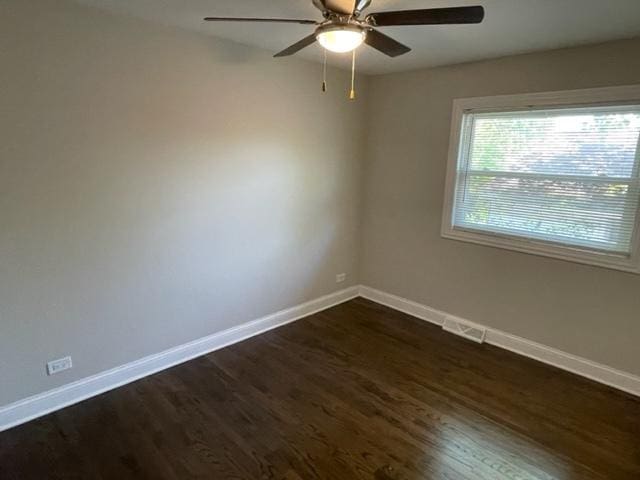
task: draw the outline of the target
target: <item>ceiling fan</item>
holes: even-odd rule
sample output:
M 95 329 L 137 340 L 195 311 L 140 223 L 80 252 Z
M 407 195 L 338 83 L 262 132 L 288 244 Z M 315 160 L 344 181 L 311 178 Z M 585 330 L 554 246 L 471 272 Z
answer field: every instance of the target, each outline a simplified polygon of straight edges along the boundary
M 239 18 L 207 17 L 203 20 L 214 22 L 226 21 L 237 22 L 265 22 L 316 25 L 315 32 L 275 55 L 275 57 L 283 57 L 292 55 L 318 41 L 327 50 L 339 53 L 351 52 L 364 43 L 390 57 L 396 57 L 407 53 L 412 50 L 407 46 L 378 31 L 374 27 L 421 25 L 466 24 L 480 23 L 484 18 L 484 8 L 479 6 L 439 8 L 372 13 L 362 17 L 362 12 L 371 5 L 371 0 L 312 0 L 313 4 L 323 13 L 324 21 L 297 19 L 269 18 Z

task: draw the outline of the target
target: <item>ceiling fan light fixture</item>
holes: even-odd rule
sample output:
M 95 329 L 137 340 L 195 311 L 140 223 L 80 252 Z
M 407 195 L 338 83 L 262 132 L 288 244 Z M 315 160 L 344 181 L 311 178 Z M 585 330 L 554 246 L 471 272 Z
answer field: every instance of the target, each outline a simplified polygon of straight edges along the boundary
M 276 59 L 293 55 L 318 41 L 325 50 L 340 53 L 353 52 L 364 43 L 389 57 L 397 57 L 412 51 L 409 47 L 378 31 L 376 27 L 431 25 L 477 24 L 483 21 L 486 11 L 481 5 L 472 6 L 433 8 L 410 10 L 376 12 L 362 17 L 363 10 L 369 7 L 373 0 L 312 0 L 313 4 L 321 11 L 324 20 L 318 21 L 306 19 L 282 18 L 230 17 L 207 17 L 203 20 L 210 22 L 241 22 L 298 24 L 319 26 L 315 31 L 296 43 L 275 54 Z
M 366 30 L 360 26 L 348 24 L 333 24 L 321 27 L 316 32 L 316 37 L 321 46 L 332 52 L 339 53 L 351 52 L 360 46 L 364 42 L 366 35 Z

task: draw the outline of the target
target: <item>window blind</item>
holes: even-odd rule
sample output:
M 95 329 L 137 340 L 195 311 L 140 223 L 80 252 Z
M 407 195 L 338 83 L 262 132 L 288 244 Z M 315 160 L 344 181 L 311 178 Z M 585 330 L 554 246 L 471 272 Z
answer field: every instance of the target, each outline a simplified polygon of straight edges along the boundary
M 638 212 L 640 186 L 639 173 L 640 106 L 616 106 L 549 109 L 485 113 L 468 113 L 464 114 L 452 221 L 454 229 L 467 230 L 502 236 L 511 236 L 627 256 L 631 254 Z

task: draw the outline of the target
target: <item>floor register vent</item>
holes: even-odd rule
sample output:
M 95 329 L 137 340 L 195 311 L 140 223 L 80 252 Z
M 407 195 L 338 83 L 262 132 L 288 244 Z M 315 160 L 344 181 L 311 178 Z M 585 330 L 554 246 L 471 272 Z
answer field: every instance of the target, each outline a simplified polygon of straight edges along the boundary
M 478 343 L 484 343 L 486 334 L 486 328 L 451 316 L 447 316 L 444 321 L 443 326 L 444 330 L 457 335 L 468 339 Z

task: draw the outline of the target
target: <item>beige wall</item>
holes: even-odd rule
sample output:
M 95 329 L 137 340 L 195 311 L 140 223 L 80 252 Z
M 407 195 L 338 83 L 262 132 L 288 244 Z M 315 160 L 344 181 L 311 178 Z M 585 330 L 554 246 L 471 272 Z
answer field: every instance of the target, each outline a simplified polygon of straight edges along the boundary
M 582 88 L 640 83 L 640 39 L 602 45 L 519 56 L 490 61 L 373 78 L 370 87 L 371 98 L 366 175 L 361 279 L 363 283 L 487 325 L 640 375 L 640 275 L 625 273 L 440 238 L 440 230 L 452 104 L 454 98 Z
M 59 0 L 8 0 L 0 4 L 0 405 L 37 393 L 357 283 L 357 257 L 365 92 L 356 103 L 347 101 L 348 73 L 331 70 L 331 92 L 324 97 L 320 92 L 321 66 L 293 59 L 274 61 L 270 53 L 92 10 Z M 72 354 L 75 368 L 50 378 L 45 375 L 45 361 Z M 345 271 L 349 282 L 336 286 L 335 275 Z M 366 91 L 366 78 L 358 82 Z
M 640 40 L 360 80 L 360 101 L 345 101 L 348 73 L 331 70 L 331 92 L 324 96 L 318 92 L 319 66 L 293 59 L 274 61 L 269 53 L 80 7 L 65 1 L 11 0 L 0 5 L 0 406 L 336 290 L 335 273 L 347 272 L 349 285 L 361 282 L 633 373 L 640 373 L 640 276 L 441 239 L 439 235 L 452 98 L 458 97 L 640 83 Z M 45 361 L 72 354 L 75 368 L 54 377 L 45 376 Z

